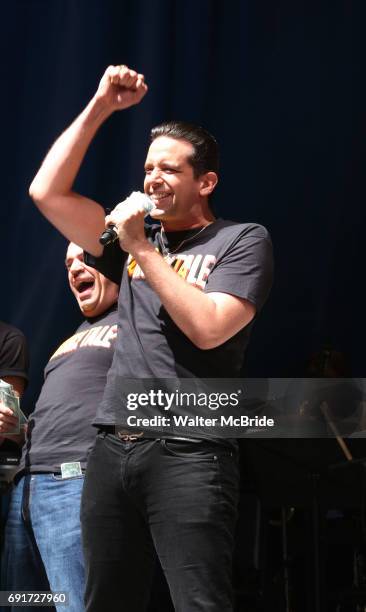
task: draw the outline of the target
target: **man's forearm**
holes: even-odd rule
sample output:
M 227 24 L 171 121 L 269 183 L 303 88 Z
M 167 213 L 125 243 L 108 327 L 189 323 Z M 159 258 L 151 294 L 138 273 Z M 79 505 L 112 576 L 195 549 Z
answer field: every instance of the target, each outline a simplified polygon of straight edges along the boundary
M 99 84 L 97 92 L 84 110 L 64 133 L 58 139 L 51 148 L 30 187 L 30 195 L 46 218 L 68 239 L 97 256 L 101 254 L 102 250 L 98 239 L 105 226 L 104 220 L 105 214 L 103 208 L 96 202 L 72 191 L 73 184 L 90 143 L 101 125 L 114 111 L 124 109 L 140 102 L 147 90 L 143 75 L 124 67 L 109 66 L 105 72 Z
M 71 192 L 74 181 L 90 144 L 98 129 L 111 113 L 111 110 L 106 108 L 101 100 L 94 96 L 85 109 L 55 142 L 48 153 L 30 187 L 30 196 L 39 202 L 55 195 L 67 195 Z
M 206 294 L 196 287 L 192 286 L 182 278 L 178 276 L 148 242 L 138 248 L 134 253 L 136 261 L 144 273 L 146 280 L 157 294 L 169 315 L 182 332 L 200 349 L 210 349 L 220 345 L 251 321 L 255 313 L 254 307 L 250 304 L 233 296 L 222 294 Z
M 57 140 L 51 148 L 32 183 L 29 192 L 42 214 L 69 240 L 77 244 L 95 255 L 101 255 L 101 247 L 98 242 L 98 238 L 104 227 L 104 209 L 96 202 L 73 192 L 72 187 L 87 150 L 98 129 L 108 116 L 106 109 L 101 101 L 94 97 L 84 110 L 70 126 Z

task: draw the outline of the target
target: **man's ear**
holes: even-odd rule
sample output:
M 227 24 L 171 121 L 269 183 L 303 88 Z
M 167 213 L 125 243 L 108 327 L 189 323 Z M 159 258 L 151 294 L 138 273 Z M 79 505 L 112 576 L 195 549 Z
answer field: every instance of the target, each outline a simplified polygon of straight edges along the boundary
M 218 175 L 214 172 L 210 171 L 200 176 L 199 180 L 200 182 L 200 195 L 206 197 L 210 195 L 213 191 L 218 181 Z

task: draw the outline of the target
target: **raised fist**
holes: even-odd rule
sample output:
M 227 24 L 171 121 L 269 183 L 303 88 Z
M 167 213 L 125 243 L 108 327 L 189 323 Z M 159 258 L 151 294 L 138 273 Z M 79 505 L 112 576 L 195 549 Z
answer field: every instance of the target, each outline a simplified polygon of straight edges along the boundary
M 148 88 L 144 80 L 144 75 L 130 69 L 123 64 L 118 66 L 109 66 L 105 72 L 100 82 L 96 95 L 100 99 L 112 110 L 121 110 L 139 103 L 147 92 Z

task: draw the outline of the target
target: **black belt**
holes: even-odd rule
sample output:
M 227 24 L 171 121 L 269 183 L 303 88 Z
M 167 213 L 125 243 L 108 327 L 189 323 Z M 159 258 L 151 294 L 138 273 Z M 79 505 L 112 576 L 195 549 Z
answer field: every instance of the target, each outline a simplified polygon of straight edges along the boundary
M 130 433 L 125 429 L 118 426 L 108 425 L 98 426 L 99 431 L 107 434 L 111 434 L 117 436 L 121 440 L 127 442 L 136 442 L 141 441 L 145 439 L 163 439 L 180 441 L 185 442 L 201 443 L 204 440 L 187 437 L 171 435 L 161 435 L 157 434 L 155 435 L 150 432 L 146 432 L 144 431 L 136 433 Z

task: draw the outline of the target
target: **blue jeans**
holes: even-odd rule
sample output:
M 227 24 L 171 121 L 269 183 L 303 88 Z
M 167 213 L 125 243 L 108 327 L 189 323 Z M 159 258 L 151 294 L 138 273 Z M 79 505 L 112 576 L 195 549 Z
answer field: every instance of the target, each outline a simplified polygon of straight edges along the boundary
M 80 512 L 80 502 L 84 476 L 63 480 L 54 474 L 34 474 L 23 476 L 13 488 L 5 531 L 4 546 L 2 557 L 2 590 L 38 590 L 66 591 L 69 596 L 69 606 L 55 607 L 59 612 L 82 612 L 84 608 L 83 600 L 84 588 L 84 566 L 81 543 Z M 39 609 L 34 607 L 21 608 L 34 612 Z
M 238 470 L 236 452 L 225 446 L 209 442 L 189 442 L 174 440 L 155 440 L 141 439 L 135 442 L 123 442 L 113 435 L 102 433 L 97 436 L 95 445 L 89 457 L 82 501 L 81 514 L 86 570 L 86 612 L 101 612 L 108 601 L 108 609 L 141 612 L 146 610 L 153 573 L 155 548 L 168 582 L 175 612 L 232 612 L 232 588 L 231 584 L 232 556 L 238 497 Z

